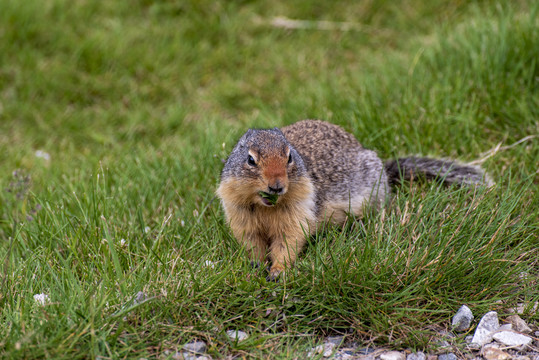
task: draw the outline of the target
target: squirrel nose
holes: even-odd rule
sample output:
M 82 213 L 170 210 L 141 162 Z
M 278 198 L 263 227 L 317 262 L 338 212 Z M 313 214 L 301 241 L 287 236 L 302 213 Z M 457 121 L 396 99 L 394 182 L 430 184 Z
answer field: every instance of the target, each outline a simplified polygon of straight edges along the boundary
M 283 188 L 278 181 L 274 186 L 269 186 L 268 184 L 268 189 L 270 194 L 275 194 L 279 195 L 282 194 L 283 190 Z

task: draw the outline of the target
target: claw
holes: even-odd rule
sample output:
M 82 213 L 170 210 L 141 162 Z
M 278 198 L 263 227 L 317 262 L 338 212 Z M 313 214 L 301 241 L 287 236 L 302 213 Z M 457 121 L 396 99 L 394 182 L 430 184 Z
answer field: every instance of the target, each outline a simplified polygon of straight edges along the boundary
M 278 280 L 279 276 L 284 269 L 285 268 L 281 265 L 277 264 L 273 264 L 269 270 L 269 274 L 266 279 L 268 281 L 276 282 Z
M 269 282 L 275 282 L 275 283 L 279 281 L 278 274 L 276 275 L 269 275 L 266 277 L 266 281 Z

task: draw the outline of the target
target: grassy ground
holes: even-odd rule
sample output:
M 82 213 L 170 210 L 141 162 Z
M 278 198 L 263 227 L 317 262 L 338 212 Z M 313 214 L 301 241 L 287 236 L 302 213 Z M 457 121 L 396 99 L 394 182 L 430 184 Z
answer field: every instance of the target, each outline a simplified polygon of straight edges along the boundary
M 196 338 L 205 340 L 213 357 L 298 358 L 325 335 L 340 333 L 367 346 L 374 343 L 396 348 L 432 348 L 433 329 L 446 328 L 458 307 L 465 302 L 479 315 L 494 308 L 503 312 L 516 303 L 538 301 L 539 195 L 537 166 L 539 162 L 539 7 L 531 1 L 494 2 L 430 1 L 338 1 L 315 5 L 310 1 L 131 1 L 3 0 L 0 13 L 0 345 L 0 358 L 157 358 Z M 498 183 L 492 190 L 445 188 L 434 185 L 404 186 L 397 190 L 393 209 L 350 224 L 346 229 L 331 229 L 312 240 L 297 265 L 280 283 L 266 283 L 264 270 L 251 269 L 227 228 L 218 201 L 212 201 L 223 160 L 246 127 L 280 126 L 304 118 L 322 118 L 342 125 L 384 158 L 413 154 L 458 158 L 465 162 L 480 159 Z M 271 23 L 275 16 L 312 21 L 303 29 L 280 28 Z M 232 328 L 247 331 L 250 339 L 236 344 L 223 334 Z M 350 30 L 318 29 L 319 21 L 354 23 Z M 51 297 L 44 307 L 37 304 L 33 295 L 43 293 Z M 132 301 L 140 290 L 148 296 L 142 303 Z M 538 323 L 539 314 L 528 313 L 525 320 Z

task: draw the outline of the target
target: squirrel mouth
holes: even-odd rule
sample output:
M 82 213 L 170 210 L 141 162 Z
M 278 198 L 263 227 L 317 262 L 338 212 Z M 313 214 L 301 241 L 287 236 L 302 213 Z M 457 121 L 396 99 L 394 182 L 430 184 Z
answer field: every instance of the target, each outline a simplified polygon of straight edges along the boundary
M 263 204 L 270 207 L 275 206 L 279 197 L 279 195 L 275 194 L 271 194 L 261 191 L 260 190 L 259 194 L 262 200 Z

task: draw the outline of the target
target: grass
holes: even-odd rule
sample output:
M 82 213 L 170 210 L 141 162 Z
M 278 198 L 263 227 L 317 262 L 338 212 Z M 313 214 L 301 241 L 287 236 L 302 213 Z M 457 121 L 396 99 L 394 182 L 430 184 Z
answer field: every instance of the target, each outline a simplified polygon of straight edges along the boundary
M 437 329 L 448 329 L 451 317 L 464 302 L 479 316 L 492 308 L 503 313 L 516 304 L 538 302 L 539 199 L 537 168 L 539 161 L 539 7 L 530 1 L 499 2 L 341 1 L 315 5 L 311 1 L 161 2 L 146 0 L 126 2 L 5 0 L 0 13 L 0 299 L 0 358 L 165 358 L 191 339 L 206 340 L 212 357 L 299 358 L 326 335 L 341 333 L 365 346 L 376 344 L 395 348 L 432 349 Z M 297 264 L 280 283 L 266 283 L 264 269 L 252 269 L 227 227 L 214 193 L 223 161 L 245 128 L 281 126 L 305 118 L 322 118 L 343 126 L 385 159 L 414 153 L 470 161 L 481 159 L 498 184 L 492 189 L 443 188 L 435 184 L 408 184 L 396 189 L 393 208 L 351 223 L 344 229 L 329 229 L 312 239 Z M 317 21 L 324 20 L 362 24 L 353 31 L 277 28 L 269 22 L 275 16 Z M 224 335 L 231 328 L 246 331 L 251 337 L 237 344 Z M 43 293 L 51 298 L 43 307 L 32 296 Z M 537 325 L 539 314 L 528 311 L 524 319 Z M 38 149 L 47 152 L 50 160 L 35 156 Z M 133 301 L 141 290 L 148 298 Z M 503 149 L 486 154 L 500 143 Z M 454 340 L 456 346 L 463 343 L 462 335 Z

